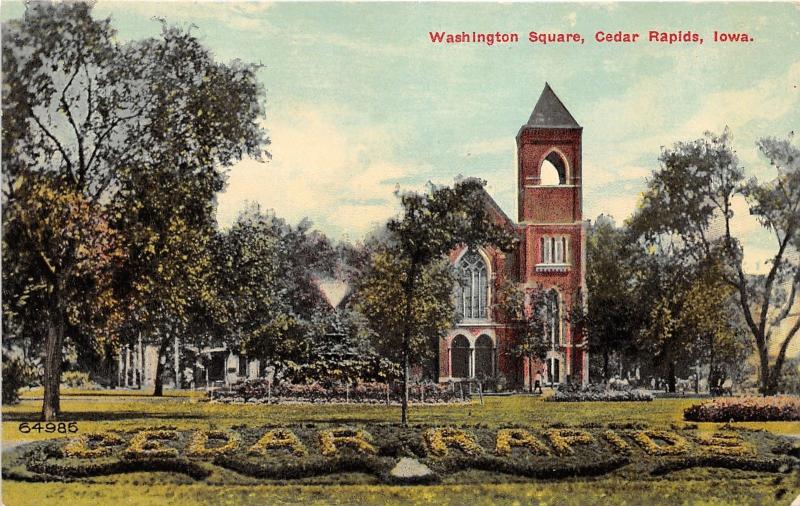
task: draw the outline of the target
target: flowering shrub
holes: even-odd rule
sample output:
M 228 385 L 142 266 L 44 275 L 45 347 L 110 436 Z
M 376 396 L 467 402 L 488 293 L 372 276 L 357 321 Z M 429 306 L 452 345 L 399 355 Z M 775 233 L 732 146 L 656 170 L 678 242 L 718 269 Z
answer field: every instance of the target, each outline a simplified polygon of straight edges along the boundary
M 239 444 L 239 438 L 237 435 L 220 430 L 199 430 L 193 435 L 186 452 L 189 457 L 212 458 L 236 449 Z M 209 440 L 221 440 L 226 442 L 223 445 L 210 448 L 207 447 Z
M 584 387 L 570 386 L 561 387 L 553 396 L 545 399 L 552 402 L 574 402 L 597 401 L 609 402 L 610 401 L 652 401 L 653 397 L 650 393 L 641 390 L 631 389 L 624 390 L 616 389 L 610 389 L 603 385 L 588 385 Z
M 376 449 L 370 442 L 373 438 L 368 432 L 360 429 L 350 429 L 342 428 L 340 429 L 333 429 L 323 430 L 319 432 L 320 449 L 323 456 L 331 456 L 337 454 L 339 446 L 348 446 L 360 452 L 372 454 L 378 453 Z
M 69 441 L 64 447 L 62 451 L 66 457 L 70 457 L 84 459 L 101 457 L 110 455 L 112 451 L 111 447 L 117 445 L 124 444 L 123 439 L 116 435 L 111 433 L 89 433 Z M 94 444 L 95 448 L 91 448 L 92 444 Z
M 174 448 L 164 446 L 160 441 L 167 440 L 177 440 L 177 433 L 173 431 L 157 430 L 145 430 L 135 434 L 131 440 L 129 446 L 125 452 L 125 456 L 131 458 L 173 458 L 178 456 L 178 451 Z
M 684 419 L 692 421 L 718 422 L 739 421 L 800 421 L 800 398 L 785 396 L 777 397 L 762 397 L 720 398 L 690 406 L 684 410 Z
M 564 429 L 551 429 L 544 432 L 558 455 L 570 455 L 574 453 L 571 447 L 575 444 L 589 444 L 593 442 L 593 438 L 588 432 L 580 430 Z
M 307 454 L 306 448 L 293 432 L 287 429 L 277 429 L 268 431 L 247 451 L 251 455 L 265 455 L 268 449 L 285 449 L 290 451 L 294 456 L 301 457 Z
M 687 440 L 674 432 L 657 430 L 636 431 L 633 436 L 634 438 L 648 454 L 660 456 L 673 455 L 678 455 L 686 453 L 689 448 Z M 665 441 L 669 445 L 661 445 L 656 443 L 655 439 Z
M 546 455 L 550 454 L 547 448 L 539 441 L 527 430 L 523 429 L 502 429 L 497 432 L 495 453 L 498 455 L 510 455 L 512 452 L 512 447 L 526 447 L 535 454 Z
M 402 385 L 400 383 L 389 385 L 385 383 L 359 383 L 355 385 L 336 385 L 325 387 L 319 383 L 303 384 L 282 383 L 270 385 L 266 379 L 256 379 L 236 383 L 228 387 L 209 392 L 210 399 L 220 402 L 241 402 L 270 403 L 293 402 L 326 403 L 341 403 L 350 402 L 357 403 L 378 404 L 387 403 L 387 393 L 389 402 L 398 402 L 401 396 Z M 411 402 L 439 403 L 462 402 L 461 389 L 446 385 L 428 383 L 411 386 L 409 392 Z M 470 396 L 465 389 L 464 400 L 468 400 Z
M 482 448 L 475 441 L 473 437 L 463 430 L 451 428 L 435 428 L 426 430 L 422 435 L 428 451 L 431 455 L 438 457 L 443 457 L 447 456 L 449 447 L 454 447 L 459 449 L 466 454 L 472 456 L 476 456 L 482 453 Z

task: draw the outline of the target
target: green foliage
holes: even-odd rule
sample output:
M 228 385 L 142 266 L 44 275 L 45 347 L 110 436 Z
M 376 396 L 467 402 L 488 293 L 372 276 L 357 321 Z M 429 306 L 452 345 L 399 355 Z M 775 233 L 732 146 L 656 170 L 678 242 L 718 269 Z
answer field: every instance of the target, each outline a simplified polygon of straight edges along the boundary
M 313 281 L 314 274 L 329 267 L 331 249 L 324 237 L 308 232 L 309 224 L 305 222 L 294 228 L 272 214 L 263 214 L 257 206 L 242 212 L 230 229 L 221 234 L 217 241 L 215 264 L 215 283 L 220 293 L 223 310 L 221 324 L 222 334 L 234 348 L 242 349 L 247 355 L 272 363 L 290 361 L 307 363 L 311 358 L 309 354 L 317 351 L 310 340 L 311 336 L 318 337 L 326 332 L 326 320 L 318 315 L 331 311 Z
M 71 388 L 77 388 L 89 390 L 98 389 L 101 387 L 92 381 L 89 373 L 78 371 L 67 371 L 61 374 L 61 383 Z
M 643 320 L 641 302 L 636 286 L 637 272 L 637 261 L 640 255 L 640 247 L 625 229 L 617 227 L 611 218 L 601 215 L 589 229 L 586 243 L 587 255 L 587 266 L 586 281 L 588 293 L 586 314 L 580 314 L 582 323 L 589 338 L 589 345 L 592 353 L 602 358 L 602 377 L 607 381 L 610 377 L 609 359 L 612 354 L 627 356 L 635 354 L 636 339 Z
M 208 257 L 205 251 L 213 224 L 213 197 L 225 184 L 221 169 L 246 155 L 259 157 L 267 140 L 258 122 L 263 113 L 262 90 L 255 77 L 255 67 L 241 63 L 219 64 L 189 31 L 165 26 L 160 37 L 122 43 L 116 37 L 109 20 L 93 20 L 89 3 L 28 4 L 24 18 L 8 22 L 3 29 L 3 112 L 4 232 L 4 312 L 11 321 L 3 330 L 30 331 L 31 340 L 45 343 L 45 395 L 43 417 L 57 416 L 62 344 L 65 337 L 84 349 L 113 354 L 116 339 L 128 340 L 143 330 L 164 340 L 167 333 L 186 328 L 192 311 L 205 307 L 213 297 L 204 288 Z M 27 326 L 14 317 L 28 311 L 39 312 L 41 324 Z M 86 330 L 104 326 L 103 334 Z
M 380 354 L 397 363 L 402 362 L 404 330 L 406 323 L 410 328 L 408 345 L 412 351 L 414 364 L 422 364 L 436 356 L 439 338 L 454 326 L 456 316 L 452 296 L 455 280 L 451 266 L 447 260 L 442 259 L 427 265 L 418 277 L 411 301 L 411 312 L 407 315 L 403 303 L 405 296 L 405 284 L 410 262 L 391 249 L 386 248 L 374 252 L 371 256 L 371 261 L 367 269 L 356 281 L 351 302 L 354 311 L 365 316 L 376 347 Z
M 470 178 L 457 181 L 453 187 L 438 187 L 431 184 L 427 193 L 408 192 L 399 194 L 403 210 L 401 217 L 390 220 L 387 226 L 389 233 L 389 247 L 393 250 L 391 263 L 398 265 L 393 281 L 399 284 L 385 294 L 396 298 L 380 298 L 381 304 L 400 306 L 400 335 L 399 350 L 402 362 L 404 384 L 408 385 L 411 364 L 420 362 L 426 348 L 421 346 L 422 329 L 416 326 L 428 324 L 415 318 L 415 302 L 430 303 L 438 306 L 436 313 L 442 315 L 446 304 L 452 307 L 449 294 L 447 298 L 416 300 L 418 286 L 423 283 L 429 267 L 460 245 L 472 248 L 482 245 L 492 245 L 504 251 L 509 251 L 517 239 L 514 233 L 495 221 L 490 214 L 487 196 L 484 189 L 485 181 Z M 436 334 L 427 334 L 427 339 L 437 344 L 444 332 L 444 326 L 439 326 L 441 330 Z M 407 423 L 407 392 L 402 407 L 402 422 Z
M 6 405 L 19 403 L 19 391 L 21 388 L 35 385 L 38 380 L 38 368 L 31 362 L 18 355 L 3 352 L 2 361 L 2 404 Z
M 770 138 L 761 139 L 756 145 L 775 170 L 776 177 L 767 183 L 754 179 L 747 181 L 730 144 L 730 135 L 727 130 L 720 136 L 709 134 L 695 141 L 677 144 L 662 151 L 661 167 L 649 182 L 642 205 L 629 224 L 634 233 L 652 246 L 658 245 L 673 262 L 686 266 L 692 263 L 703 269 L 711 265 L 721 281 L 734 289 L 741 314 L 757 351 L 760 364 L 760 388 L 764 394 L 776 392 L 789 344 L 800 329 L 800 319 L 789 320 L 800 284 L 800 266 L 796 253 L 800 238 L 800 151 L 791 137 L 781 140 Z M 732 198 L 742 196 L 748 201 L 750 213 L 775 237 L 775 252 L 766 275 L 750 276 L 743 271 L 741 243 L 731 234 Z M 770 357 L 771 341 L 782 333 L 774 361 Z M 784 332 L 777 330 L 785 321 L 789 329 Z
M 500 302 L 499 306 L 505 320 L 514 327 L 516 339 L 512 347 L 512 351 L 516 356 L 528 358 L 531 364 L 536 360 L 543 361 L 553 345 L 547 331 L 554 310 L 547 292 L 539 286 L 526 292 L 516 283 L 508 280 L 501 288 L 498 298 Z

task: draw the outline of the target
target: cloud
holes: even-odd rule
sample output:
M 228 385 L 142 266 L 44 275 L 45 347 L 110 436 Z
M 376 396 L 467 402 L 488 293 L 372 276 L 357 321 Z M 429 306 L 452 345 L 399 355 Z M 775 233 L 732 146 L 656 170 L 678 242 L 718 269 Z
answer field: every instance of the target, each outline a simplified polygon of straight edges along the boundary
M 628 217 L 634 209 L 647 177 L 658 165 L 657 159 L 660 147 L 702 136 L 705 131 L 721 132 L 726 125 L 733 131 L 733 146 L 747 172 L 767 180 L 774 171 L 766 169 L 754 145 L 756 138 L 766 135 L 786 135 L 779 128 L 787 123 L 778 120 L 789 118 L 800 109 L 800 96 L 793 87 L 800 81 L 800 63 L 794 63 L 783 75 L 765 77 L 749 86 L 745 82 L 736 87 L 704 94 L 694 108 L 686 108 L 690 113 L 682 117 L 676 113 L 676 91 L 681 89 L 672 72 L 649 77 L 634 85 L 625 94 L 595 103 L 584 123 L 585 131 L 593 133 L 585 138 L 584 177 L 587 218 L 602 213 L 612 214 L 618 222 Z M 773 254 L 771 237 L 749 213 L 749 209 L 743 197 L 733 201 L 735 217 L 732 222 L 732 232 L 742 240 L 745 253 L 744 262 L 748 272 L 762 272 L 767 268 L 765 263 Z M 624 188 L 624 182 L 639 184 L 638 188 Z M 618 121 L 607 122 L 608 117 L 620 118 Z
M 217 220 L 224 227 L 230 225 L 247 202 L 255 202 L 294 223 L 305 217 L 310 218 L 318 228 L 333 236 L 347 235 L 358 238 L 397 212 L 397 200 L 393 194 L 397 180 L 416 175 L 416 169 L 394 161 L 393 148 L 396 131 L 358 125 L 356 116 L 348 110 L 296 104 L 275 111 L 270 122 L 272 160 L 265 163 L 246 159 L 230 169 L 228 188 L 219 196 Z
M 796 63 L 789 68 L 786 75 L 777 79 L 773 78 L 764 79 L 750 87 L 722 91 L 709 94 L 703 99 L 701 108 L 682 126 L 686 132 L 701 132 L 705 130 L 719 131 L 727 125 L 736 131 L 754 122 L 765 123 L 792 113 L 797 113 L 800 108 L 800 95 L 796 90 L 797 83 L 800 82 L 800 63 Z
M 516 146 L 513 138 L 506 136 L 504 137 L 482 141 L 476 141 L 466 145 L 463 149 L 464 153 L 464 156 L 470 156 L 493 155 L 513 153 L 516 151 Z
M 211 24 L 221 24 L 236 31 L 255 32 L 262 32 L 268 29 L 269 25 L 263 15 L 275 3 L 260 1 L 243 2 L 187 1 L 162 1 L 126 2 L 122 4 L 115 1 L 101 1 L 96 4 L 95 11 L 99 14 L 108 11 L 116 17 L 126 14 L 133 14 L 153 18 L 165 18 L 169 23 L 207 21 Z

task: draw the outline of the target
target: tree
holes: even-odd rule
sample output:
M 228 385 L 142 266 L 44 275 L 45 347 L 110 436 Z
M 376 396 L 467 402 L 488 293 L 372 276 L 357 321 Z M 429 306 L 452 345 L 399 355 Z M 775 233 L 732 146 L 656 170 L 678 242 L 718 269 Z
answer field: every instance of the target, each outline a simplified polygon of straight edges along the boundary
M 505 320 L 514 328 L 516 339 L 511 351 L 517 356 L 526 358 L 529 370 L 529 390 L 533 393 L 534 363 L 545 360 L 547 352 L 551 350 L 553 345 L 547 331 L 549 324 L 552 320 L 553 307 L 546 291 L 540 286 L 528 291 L 528 295 L 518 284 L 511 281 L 506 281 L 500 289 L 500 308 Z
M 123 43 L 117 41 L 109 20 L 93 20 L 90 6 L 82 3 L 30 3 L 22 20 L 9 21 L 3 31 L 3 161 L 5 206 L 27 208 L 31 204 L 24 199 L 36 193 L 16 191 L 26 181 L 45 182 L 56 194 L 70 197 L 93 216 L 105 221 L 123 237 L 130 222 L 123 218 L 137 200 L 129 197 L 149 175 L 167 178 L 155 186 L 162 194 L 165 205 L 210 207 L 207 192 L 192 199 L 192 182 L 202 186 L 223 167 L 247 154 L 258 158 L 266 139 L 257 122 L 261 115 L 260 88 L 255 78 L 254 67 L 235 62 L 229 65 L 216 64 L 193 36 L 181 30 L 165 27 L 160 38 Z M 29 264 L 13 271 L 30 275 L 13 286 L 41 286 L 43 296 L 38 308 L 49 332 L 38 334 L 45 345 L 43 419 L 52 420 L 59 414 L 58 395 L 63 337 L 79 338 L 79 320 L 67 309 L 81 300 L 81 295 L 71 288 L 88 243 L 84 234 L 63 242 L 57 250 L 47 251 L 43 245 L 28 255 L 22 254 L 26 246 L 4 232 L 5 249 Z M 52 237 L 58 230 L 82 230 L 81 217 L 54 213 L 51 220 L 38 219 L 34 224 Z M 94 267 L 81 274 L 92 286 L 103 286 L 103 268 Z M 128 237 L 116 244 L 127 253 L 148 248 L 148 241 L 133 248 Z M 189 183 L 179 187 L 190 192 L 177 199 L 169 190 L 176 179 Z M 128 296 L 137 289 L 121 290 L 116 286 L 117 295 L 129 307 Z M 171 216 L 162 220 L 161 233 L 176 221 Z M 138 279 L 128 275 L 127 280 L 132 286 Z M 141 291 L 140 300 L 152 294 Z M 104 313 L 92 310 L 94 318 Z M 21 291 L 11 297 L 22 298 Z
M 390 220 L 387 225 L 394 254 L 399 261 L 404 273 L 402 277 L 402 297 L 388 302 L 396 304 L 399 300 L 402 308 L 401 333 L 401 353 L 404 384 L 401 413 L 402 424 L 408 424 L 408 402 L 410 367 L 414 358 L 413 336 L 421 334 L 413 317 L 415 300 L 421 277 L 428 267 L 460 244 L 472 247 L 484 244 L 493 244 L 504 250 L 509 250 L 515 238 L 510 232 L 492 220 L 486 202 L 485 181 L 470 178 L 459 181 L 451 188 L 431 185 L 427 193 L 408 192 L 400 194 L 401 203 L 403 208 L 401 217 Z
M 407 346 L 417 365 L 435 358 L 439 339 L 454 325 L 456 318 L 452 297 L 455 280 L 450 264 L 444 259 L 438 259 L 423 267 L 417 277 L 410 311 L 406 313 L 404 304 L 397 303 L 404 300 L 406 276 L 409 268 L 408 261 L 399 255 L 396 250 L 388 247 L 380 247 L 372 253 L 367 267 L 354 281 L 354 293 L 350 301 L 350 307 L 366 319 L 366 325 L 371 332 L 372 342 L 379 353 L 396 364 L 402 364 L 404 359 L 404 332 L 407 318 L 411 320 Z
M 329 270 L 332 259 L 332 250 L 324 235 L 309 231 L 311 224 L 305 220 L 297 227 L 290 226 L 284 220 L 263 212 L 256 206 L 241 212 L 234 224 L 220 236 L 215 263 L 217 267 L 216 282 L 224 304 L 223 334 L 231 346 L 263 361 L 272 363 L 305 361 L 309 360 L 308 349 L 314 345 L 307 340 L 311 336 L 318 337 L 326 332 L 324 321 L 316 316 L 331 311 L 313 281 L 314 274 Z
M 601 215 L 589 229 L 586 245 L 587 255 L 587 270 L 586 279 L 588 296 L 586 313 L 583 314 L 582 308 L 578 308 L 585 329 L 588 334 L 590 347 L 593 353 L 602 355 L 602 374 L 605 381 L 610 379 L 609 361 L 612 354 L 631 355 L 636 344 L 636 340 L 642 320 L 640 300 L 636 292 L 636 276 L 637 260 L 640 248 L 638 244 L 625 228 L 618 228 L 610 217 Z
M 737 291 L 740 309 L 753 340 L 760 364 L 759 384 L 763 395 L 776 393 L 787 349 L 800 328 L 800 319 L 791 316 L 800 282 L 800 148 L 793 144 L 791 137 L 783 140 L 764 138 L 757 143 L 759 150 L 776 170 L 778 176 L 765 184 L 754 178 L 747 181 L 730 144 L 730 135 L 727 130 L 720 136 L 708 134 L 702 139 L 678 144 L 663 151 L 660 158 L 661 166 L 650 181 L 641 206 L 631 222 L 638 235 L 650 242 L 671 238 L 669 252 L 673 257 L 684 256 L 697 262 L 714 259 L 722 259 L 724 281 Z M 770 231 L 775 241 L 775 253 L 768 263 L 767 275 L 748 275 L 742 266 L 743 250 L 740 241 L 732 235 L 731 222 L 734 216 L 732 202 L 735 196 L 743 196 L 749 205 L 750 214 L 756 217 L 764 228 Z M 778 351 L 773 363 L 769 356 L 772 343 L 784 321 L 789 325 L 778 345 Z

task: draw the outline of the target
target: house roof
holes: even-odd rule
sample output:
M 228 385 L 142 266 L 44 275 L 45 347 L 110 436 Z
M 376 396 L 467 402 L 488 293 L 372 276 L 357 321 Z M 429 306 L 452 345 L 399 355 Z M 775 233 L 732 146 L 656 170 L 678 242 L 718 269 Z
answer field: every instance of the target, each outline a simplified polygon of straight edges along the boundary
M 580 128 L 580 126 L 551 88 L 547 82 L 539 98 L 525 127 L 546 128 Z

